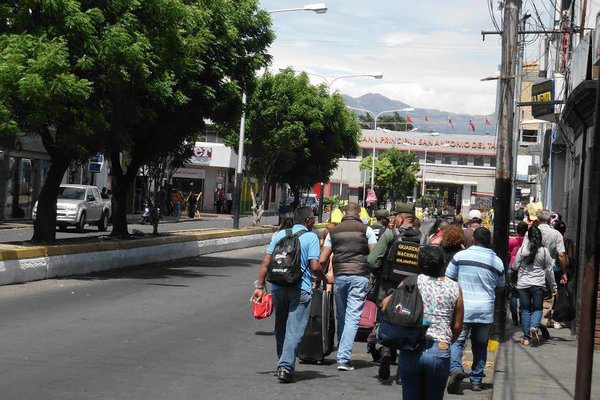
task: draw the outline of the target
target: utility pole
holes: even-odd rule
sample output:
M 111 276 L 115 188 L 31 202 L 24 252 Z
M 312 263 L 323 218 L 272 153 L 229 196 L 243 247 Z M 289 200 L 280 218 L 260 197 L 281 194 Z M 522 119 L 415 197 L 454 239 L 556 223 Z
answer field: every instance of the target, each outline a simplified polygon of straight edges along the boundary
M 502 53 L 500 77 L 500 98 L 498 114 L 499 122 L 497 136 L 497 161 L 494 200 L 494 224 L 493 247 L 497 254 L 503 261 L 504 266 L 508 266 L 508 231 L 512 206 L 510 202 L 513 189 L 511 180 L 514 167 L 513 162 L 513 135 L 515 119 L 515 102 L 519 20 L 522 0 L 507 0 L 504 5 L 504 11 L 502 37 Z M 504 293 L 496 297 L 494 324 L 491 336 L 503 342 L 505 336 L 506 310 L 506 298 Z

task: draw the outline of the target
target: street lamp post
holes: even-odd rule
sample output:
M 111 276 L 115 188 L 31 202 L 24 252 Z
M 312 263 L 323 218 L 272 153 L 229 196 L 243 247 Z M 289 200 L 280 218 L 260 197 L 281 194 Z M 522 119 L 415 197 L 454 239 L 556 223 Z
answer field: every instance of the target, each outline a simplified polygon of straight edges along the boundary
M 245 112 L 247 100 L 245 90 L 242 95 L 242 114 L 240 122 L 240 130 L 238 148 L 238 161 L 236 170 L 235 185 L 235 194 L 233 206 L 233 229 L 239 229 L 241 209 L 241 197 L 243 174 L 242 166 L 243 162 L 243 158 L 245 135 Z M 326 13 L 328 9 L 325 3 L 319 3 L 315 4 L 309 4 L 302 7 L 283 9 L 279 9 L 267 11 L 270 14 L 282 12 L 299 11 L 311 11 L 320 14 Z

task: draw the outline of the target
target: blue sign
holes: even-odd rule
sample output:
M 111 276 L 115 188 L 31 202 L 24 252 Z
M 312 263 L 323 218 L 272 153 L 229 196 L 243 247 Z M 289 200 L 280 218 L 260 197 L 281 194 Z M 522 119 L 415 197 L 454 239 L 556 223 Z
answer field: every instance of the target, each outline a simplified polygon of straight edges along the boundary
M 90 157 L 89 162 L 88 169 L 90 173 L 97 173 L 101 172 L 103 166 L 104 160 L 103 155 L 99 154 L 94 156 Z

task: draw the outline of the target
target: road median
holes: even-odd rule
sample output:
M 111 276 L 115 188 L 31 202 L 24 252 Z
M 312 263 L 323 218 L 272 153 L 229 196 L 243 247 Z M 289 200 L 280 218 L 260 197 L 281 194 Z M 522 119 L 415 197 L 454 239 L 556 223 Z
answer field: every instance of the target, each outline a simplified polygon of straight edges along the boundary
M 77 243 L 64 242 L 54 245 L 0 244 L 0 285 L 14 284 L 38 280 L 84 274 L 100 271 L 192 257 L 211 253 L 268 244 L 276 227 L 264 226 L 236 230 L 232 229 L 204 231 L 183 231 L 157 237 L 147 236 L 123 240 L 103 238 Z

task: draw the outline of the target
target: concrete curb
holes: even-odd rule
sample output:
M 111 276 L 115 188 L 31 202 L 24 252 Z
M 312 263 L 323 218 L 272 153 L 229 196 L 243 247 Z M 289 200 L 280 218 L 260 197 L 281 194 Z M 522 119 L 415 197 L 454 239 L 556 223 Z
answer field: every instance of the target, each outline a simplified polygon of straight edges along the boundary
M 256 246 L 268 244 L 276 227 L 259 227 L 240 230 L 225 230 L 209 232 L 182 232 L 164 237 L 63 245 L 26 247 L 22 246 L 6 246 L 0 249 L 0 285 L 4 285 L 97 272 L 106 270 L 193 257 L 210 253 Z

